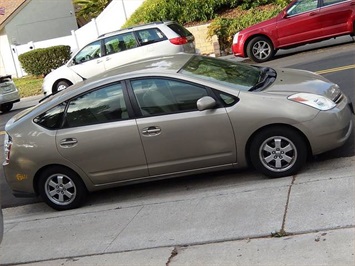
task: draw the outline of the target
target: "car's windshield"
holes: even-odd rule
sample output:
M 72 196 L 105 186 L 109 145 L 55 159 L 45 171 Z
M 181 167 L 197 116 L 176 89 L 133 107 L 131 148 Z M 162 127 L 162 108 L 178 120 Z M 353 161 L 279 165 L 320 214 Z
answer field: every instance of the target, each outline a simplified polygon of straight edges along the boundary
M 252 66 L 245 64 L 237 63 L 230 61 L 213 58 L 199 56 L 195 56 L 178 72 L 185 75 L 196 76 L 205 80 L 218 83 L 219 84 L 223 84 L 235 89 L 240 90 L 250 90 L 254 85 L 258 83 L 261 72 L 260 68 Z

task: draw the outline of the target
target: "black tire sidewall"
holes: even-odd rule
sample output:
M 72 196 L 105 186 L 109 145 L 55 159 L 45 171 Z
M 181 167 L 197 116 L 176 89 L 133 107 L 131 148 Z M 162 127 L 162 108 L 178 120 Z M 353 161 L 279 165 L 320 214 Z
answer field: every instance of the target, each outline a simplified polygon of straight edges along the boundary
M 86 199 L 87 191 L 85 186 L 83 182 L 79 176 L 73 171 L 65 167 L 59 166 L 54 166 L 44 170 L 41 174 L 38 184 L 38 190 L 40 195 L 46 204 L 53 208 L 53 209 L 61 211 L 62 210 L 67 210 L 77 208 L 81 206 Z M 60 205 L 56 204 L 49 199 L 46 193 L 45 188 L 45 184 L 48 178 L 55 174 L 68 176 L 74 183 L 76 188 L 76 196 L 74 200 L 70 203 L 66 205 Z
M 12 109 L 13 105 L 13 103 L 6 103 L 1 105 L 0 106 L 0 110 L 2 113 L 6 113 L 10 111 Z
M 58 89 L 61 85 L 65 85 L 66 87 L 66 88 L 70 86 L 70 84 L 66 81 L 62 80 L 58 82 L 55 88 L 57 92 L 58 90 Z
M 260 132 L 254 137 L 250 146 L 250 158 L 253 165 L 256 169 L 265 175 L 271 178 L 275 178 L 294 175 L 300 170 L 305 163 L 307 159 L 307 146 L 304 139 L 300 135 L 296 130 L 291 129 L 284 127 L 275 127 L 273 128 L 266 129 Z M 265 140 L 274 136 L 282 136 L 288 139 L 293 143 L 297 150 L 297 157 L 296 161 L 292 167 L 287 170 L 279 172 L 273 171 L 265 167 L 261 161 L 259 154 L 260 147 Z
M 262 36 L 259 36 L 255 37 L 248 42 L 247 47 L 247 54 L 249 58 L 255 62 L 260 63 L 268 61 L 273 58 L 273 57 L 275 53 L 274 48 L 272 42 L 267 38 Z M 267 42 L 270 47 L 271 50 L 269 56 L 264 59 L 261 60 L 261 59 L 256 58 L 252 52 L 252 47 L 253 47 L 255 43 L 260 42 L 258 41 L 262 41 Z

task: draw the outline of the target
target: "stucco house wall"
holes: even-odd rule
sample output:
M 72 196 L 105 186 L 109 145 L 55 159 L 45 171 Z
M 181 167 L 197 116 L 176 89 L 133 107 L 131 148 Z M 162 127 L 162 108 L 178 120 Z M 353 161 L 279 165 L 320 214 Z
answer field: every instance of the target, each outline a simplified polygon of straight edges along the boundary
M 77 29 L 76 16 L 75 18 L 74 8 L 71 0 L 30 0 L 28 3 L 5 27 L 6 32 L 11 43 L 16 45 L 21 44 L 25 44 L 32 41 L 34 42 L 65 36 L 69 34 L 71 30 Z

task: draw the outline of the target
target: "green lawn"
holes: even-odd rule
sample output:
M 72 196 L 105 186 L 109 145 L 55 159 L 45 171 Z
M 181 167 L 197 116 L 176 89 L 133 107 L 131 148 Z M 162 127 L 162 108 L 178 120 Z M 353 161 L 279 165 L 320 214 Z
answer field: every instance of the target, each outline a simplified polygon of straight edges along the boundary
M 42 91 L 41 87 L 43 82 L 43 77 L 26 76 L 22 78 L 14 78 L 13 80 L 20 93 L 20 97 L 22 98 L 30 96 L 41 95 Z

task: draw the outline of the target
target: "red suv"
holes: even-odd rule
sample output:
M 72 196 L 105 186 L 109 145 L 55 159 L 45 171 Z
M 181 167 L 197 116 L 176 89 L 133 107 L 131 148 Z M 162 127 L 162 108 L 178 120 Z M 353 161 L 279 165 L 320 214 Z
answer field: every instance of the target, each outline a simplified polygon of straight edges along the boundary
M 315 42 L 343 35 L 349 35 L 354 36 L 355 30 L 355 0 L 293 0 L 280 14 L 273 18 L 262 22 L 247 28 L 235 34 L 233 40 L 232 51 L 235 56 L 248 57 L 256 62 L 264 62 L 270 60 L 275 54 L 278 49 L 290 48 L 308 43 Z

